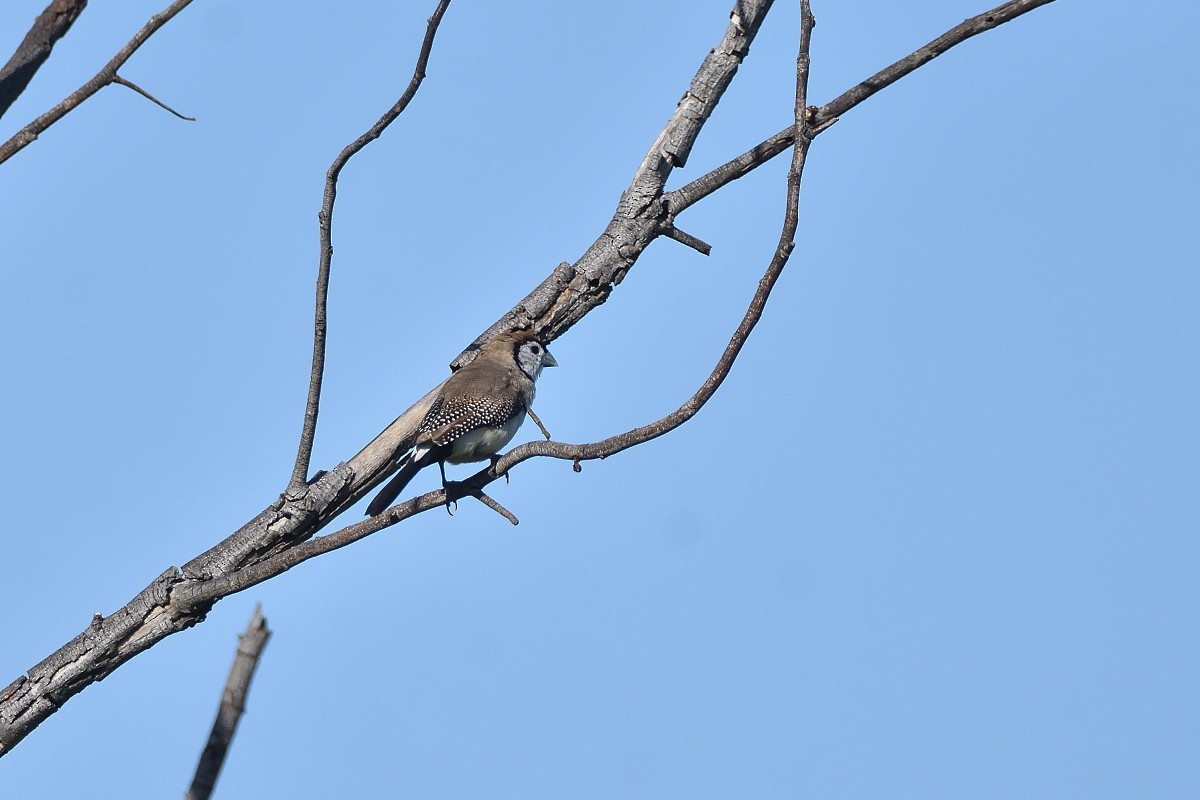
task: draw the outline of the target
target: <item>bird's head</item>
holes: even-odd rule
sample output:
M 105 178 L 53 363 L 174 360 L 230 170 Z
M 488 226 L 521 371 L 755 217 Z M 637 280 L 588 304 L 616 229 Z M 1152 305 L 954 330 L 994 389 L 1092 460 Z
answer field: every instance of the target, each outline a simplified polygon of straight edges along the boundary
M 544 367 L 553 367 L 558 365 L 556 360 L 546 347 L 535 339 L 527 338 L 519 342 L 516 351 L 516 360 L 521 369 L 531 380 L 536 382 Z
M 527 330 L 516 330 L 498 335 L 483 345 L 477 357 L 500 366 L 511 365 L 514 360 L 523 373 L 533 381 L 537 380 L 543 368 L 549 366 L 558 366 L 557 361 L 544 345 Z

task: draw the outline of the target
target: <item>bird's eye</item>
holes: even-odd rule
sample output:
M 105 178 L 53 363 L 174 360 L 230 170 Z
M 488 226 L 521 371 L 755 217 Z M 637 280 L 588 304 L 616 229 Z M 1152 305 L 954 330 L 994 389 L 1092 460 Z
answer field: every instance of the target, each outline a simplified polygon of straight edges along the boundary
M 541 353 L 541 347 L 536 343 L 531 346 L 531 352 L 536 355 Z

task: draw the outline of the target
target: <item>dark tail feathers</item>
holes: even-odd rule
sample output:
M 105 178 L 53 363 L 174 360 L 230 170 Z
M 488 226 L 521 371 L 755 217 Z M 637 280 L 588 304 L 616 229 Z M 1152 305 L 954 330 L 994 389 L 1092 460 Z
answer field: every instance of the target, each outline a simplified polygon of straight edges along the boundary
M 366 511 L 366 516 L 375 516 L 387 509 L 396 499 L 415 475 L 428 463 L 413 459 L 410 454 L 403 457 L 401 469 L 380 491 L 371 502 Z

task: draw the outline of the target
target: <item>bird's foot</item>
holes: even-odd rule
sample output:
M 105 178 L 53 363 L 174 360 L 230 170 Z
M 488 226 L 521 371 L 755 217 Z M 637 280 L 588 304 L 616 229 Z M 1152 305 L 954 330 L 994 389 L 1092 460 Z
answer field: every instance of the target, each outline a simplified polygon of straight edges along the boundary
M 462 482 L 458 481 L 443 481 L 443 490 L 446 496 L 445 507 L 449 515 L 453 516 L 452 506 L 456 511 L 458 503 L 458 499 L 455 495 L 460 489 Z

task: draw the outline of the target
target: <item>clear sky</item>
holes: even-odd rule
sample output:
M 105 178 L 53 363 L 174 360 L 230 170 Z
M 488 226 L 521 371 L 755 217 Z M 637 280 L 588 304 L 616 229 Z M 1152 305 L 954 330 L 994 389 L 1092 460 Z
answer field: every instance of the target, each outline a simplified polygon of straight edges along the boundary
M 76 697 L 0 762 L 0 797 L 180 797 L 206 736 L 239 633 L 260 601 L 274 631 L 216 795 L 220 798 L 1200 798 L 1200 588 L 1200 400 L 1195 57 L 1196 4 L 1062 0 L 957 48 L 847 115 L 811 149 L 796 255 L 730 379 L 700 415 L 672 435 L 574 473 L 564 461 L 527 462 L 494 495 L 522 519 L 516 529 L 476 503 L 420 517 L 218 604 L 203 625 L 167 640 Z M 407 82 L 432 1 L 296 4 L 197 0 L 134 57 L 122 74 L 199 121 L 185 124 L 121 87 L 106 88 L 0 169 L 0 333 L 6 346 L 0 400 L 6 528 L 0 562 L 0 687 L 164 572 L 205 550 L 269 504 L 285 485 L 294 456 L 308 374 L 320 187 L 332 157 L 394 101 Z M 562 261 L 574 261 L 602 231 L 617 198 L 727 20 L 731 0 L 455 3 L 445 19 L 424 86 L 407 114 L 344 171 L 335 220 L 328 373 L 313 468 L 344 461 L 445 374 L 448 361 Z M 709 259 L 666 239 L 652 245 L 611 300 L 551 347 L 562 367 L 542 376 L 536 411 L 558 440 L 592 441 L 661 417 L 689 397 L 715 362 L 773 250 L 783 216 L 784 158 L 685 213 L 680 226 L 715 246 Z M 824 102 L 995 0 L 816 0 L 811 100 Z M 798 14 L 794 3 L 779 2 L 674 188 L 789 124 Z M 0 127 L 4 138 L 90 77 L 166 0 L 93 3 Z M 11 53 L 44 0 L 0 4 L 0 50 Z

